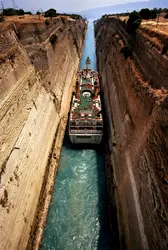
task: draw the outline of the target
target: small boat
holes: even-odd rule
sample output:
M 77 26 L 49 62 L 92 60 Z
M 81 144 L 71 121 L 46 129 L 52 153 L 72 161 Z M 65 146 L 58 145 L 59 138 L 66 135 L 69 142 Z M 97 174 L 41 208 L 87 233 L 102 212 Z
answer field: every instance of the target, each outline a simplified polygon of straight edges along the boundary
M 87 57 L 86 62 L 86 68 L 87 66 L 87 65 L 91 64 L 91 61 L 89 57 Z

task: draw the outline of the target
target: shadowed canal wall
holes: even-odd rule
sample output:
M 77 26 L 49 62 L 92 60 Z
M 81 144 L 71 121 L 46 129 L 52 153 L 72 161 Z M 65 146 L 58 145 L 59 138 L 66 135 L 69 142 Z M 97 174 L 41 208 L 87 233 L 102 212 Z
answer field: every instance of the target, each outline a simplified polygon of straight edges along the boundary
M 168 199 L 168 159 L 167 155 L 168 145 L 167 134 L 168 136 L 168 111 L 167 107 L 168 95 L 167 85 L 168 79 L 168 53 L 162 53 L 168 37 L 166 33 L 159 31 L 152 27 L 146 27 L 143 23 L 136 34 L 132 35 L 128 34 L 125 23 L 118 19 L 110 17 L 104 17 L 100 21 L 95 23 L 96 31 L 96 41 L 98 68 L 101 80 L 101 87 L 105 113 L 104 114 L 106 130 L 108 134 L 107 143 L 109 150 L 108 161 L 114 175 L 114 179 L 111 186 L 116 199 L 121 248 L 124 249 L 153 249 L 166 250 L 168 245 L 168 211 L 167 207 Z M 132 55 L 127 57 L 125 52 L 127 48 L 132 49 Z

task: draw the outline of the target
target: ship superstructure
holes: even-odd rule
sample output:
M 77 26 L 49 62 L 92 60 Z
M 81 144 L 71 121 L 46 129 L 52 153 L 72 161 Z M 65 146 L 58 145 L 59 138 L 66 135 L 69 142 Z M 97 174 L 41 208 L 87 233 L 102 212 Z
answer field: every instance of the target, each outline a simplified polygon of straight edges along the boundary
M 69 134 L 71 142 L 76 144 L 79 143 L 98 144 L 101 142 L 103 134 L 103 123 L 102 112 L 101 101 L 99 91 L 100 93 L 100 87 L 99 83 L 98 72 L 88 68 L 88 64 L 90 64 L 90 60 L 88 57 L 86 60 L 86 68 L 78 72 L 77 75 L 76 84 L 73 93 L 69 123 Z

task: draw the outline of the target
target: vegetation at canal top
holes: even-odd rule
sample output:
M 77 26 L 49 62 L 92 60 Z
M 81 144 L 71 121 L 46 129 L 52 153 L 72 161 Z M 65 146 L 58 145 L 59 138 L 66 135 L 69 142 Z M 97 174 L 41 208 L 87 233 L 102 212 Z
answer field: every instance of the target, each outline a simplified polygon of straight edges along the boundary
M 154 9 L 150 11 L 150 19 L 156 19 L 157 15 L 157 11 Z
M 32 13 L 29 11 L 26 12 L 22 9 L 17 9 L 19 10 L 11 8 L 7 8 L 3 10 L 3 15 L 6 16 L 7 16 L 22 15 L 27 14 L 31 15 Z
M 52 18 L 58 16 L 68 16 L 72 18 L 73 19 L 79 19 L 83 17 L 77 14 L 73 14 L 61 13 L 56 13 L 58 12 L 54 9 L 52 8 L 48 10 L 44 13 L 44 17 L 48 17 Z
M 158 14 L 162 12 L 162 11 L 155 8 L 151 10 L 150 10 L 147 8 L 143 9 L 140 11 L 141 18 L 147 20 L 152 19 L 156 19 L 157 15 Z
M 129 18 L 127 22 L 127 30 L 129 33 L 133 33 L 136 32 L 136 31 L 139 27 L 141 23 L 142 19 L 139 13 L 135 11 L 134 11 L 130 13 Z
M 69 16 L 73 19 L 78 19 L 82 18 L 82 16 L 77 14 L 62 14 L 68 16 Z
M 45 17 L 49 17 L 53 18 L 51 17 L 61 16 L 65 16 L 70 17 L 74 19 L 78 19 L 82 18 L 82 16 L 78 14 L 74 14 L 60 13 L 56 13 L 58 12 L 54 9 L 51 9 L 47 10 L 44 14 Z
M 168 14 L 168 8 L 156 8 L 150 9 L 147 8 L 143 9 L 138 12 L 143 19 L 146 19 L 146 15 L 147 13 L 149 14 L 149 18 L 147 19 L 156 19 L 157 15 L 158 14 L 167 12 Z M 116 13 L 106 14 L 101 17 L 105 18 L 103 17 L 114 16 L 128 16 L 132 13 L 130 12 L 125 12 L 121 13 Z M 145 17 L 144 15 L 145 12 Z M 141 14 L 142 12 L 142 16 Z
M 140 14 L 142 18 L 143 19 L 144 19 L 148 20 L 150 17 L 150 10 L 147 8 L 143 9 L 141 9 Z
M 73 19 L 82 19 L 82 16 L 78 14 L 73 14 L 61 13 L 57 13 L 57 11 L 53 8 L 51 8 L 49 9 L 43 13 L 42 12 L 38 10 L 36 13 L 36 15 L 42 15 L 47 18 L 51 18 L 51 19 L 58 16 L 64 16 L 71 17 Z M 25 11 L 22 9 L 6 8 L 7 9 L 3 9 L 1 16 L 13 16 L 15 15 L 22 16 L 26 14 L 31 15 L 33 14 L 29 11 Z M 2 17 L 1 19 L 1 23 L 3 21 Z
M 56 17 L 56 10 L 52 8 L 51 8 L 44 13 L 44 17 L 50 17 L 52 19 L 54 17 Z

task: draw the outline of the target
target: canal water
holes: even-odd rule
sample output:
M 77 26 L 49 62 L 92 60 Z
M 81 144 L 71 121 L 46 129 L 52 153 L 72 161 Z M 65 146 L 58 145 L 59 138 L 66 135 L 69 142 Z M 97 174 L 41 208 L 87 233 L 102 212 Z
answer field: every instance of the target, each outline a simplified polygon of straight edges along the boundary
M 102 145 L 98 148 L 84 147 L 75 147 L 70 142 L 66 132 L 62 149 L 59 166 L 55 182 L 55 184 L 46 225 L 44 232 L 41 250 L 107 250 L 111 249 L 111 236 L 108 224 L 107 198 L 104 163 L 103 149 Z M 85 67 L 85 61 L 88 55 L 91 60 L 91 68 L 96 69 L 96 60 L 94 38 L 93 22 L 91 20 L 89 23 L 83 56 L 80 63 L 80 68 Z

